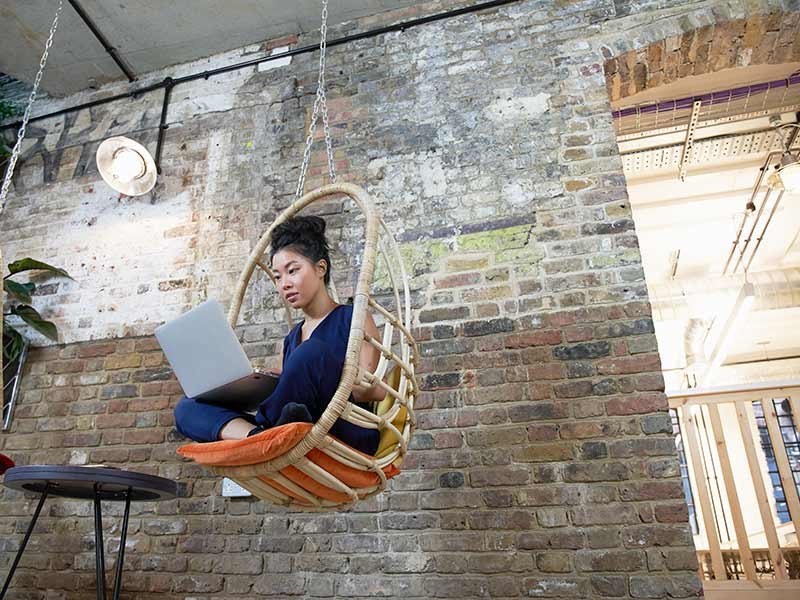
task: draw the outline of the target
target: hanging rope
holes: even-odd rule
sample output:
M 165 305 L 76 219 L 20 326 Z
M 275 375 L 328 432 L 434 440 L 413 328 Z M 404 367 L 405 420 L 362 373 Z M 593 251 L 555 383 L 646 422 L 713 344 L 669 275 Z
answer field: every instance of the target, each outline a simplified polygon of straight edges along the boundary
M 13 148 L 0 193 L 0 214 L 2 214 L 5 204 L 7 194 L 12 180 L 15 167 L 20 153 L 23 140 L 25 136 L 27 124 L 30 118 L 32 108 L 42 77 L 49 53 L 58 24 L 60 14 L 62 10 L 63 4 L 62 0 L 59 0 L 57 10 L 49 32 L 49 36 L 46 42 L 44 51 L 41 57 L 39 65 L 39 69 L 35 78 L 33 85 L 23 117 L 14 148 Z
M 320 112 L 322 116 L 328 162 L 329 176 L 331 183 L 336 183 L 336 178 L 325 90 L 325 69 L 328 8 L 328 0 L 322 0 L 322 8 L 320 34 L 320 47 L 319 70 L 317 89 L 315 100 L 300 173 L 296 191 L 296 198 L 300 198 L 303 194 L 307 170 L 310 159 L 316 125 Z

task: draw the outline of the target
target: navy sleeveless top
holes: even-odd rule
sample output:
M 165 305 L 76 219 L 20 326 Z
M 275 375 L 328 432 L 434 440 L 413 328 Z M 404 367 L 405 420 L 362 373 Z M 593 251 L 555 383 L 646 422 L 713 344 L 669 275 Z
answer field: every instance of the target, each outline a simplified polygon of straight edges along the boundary
M 339 369 L 334 372 L 325 373 L 320 376 L 334 378 L 336 381 L 330 381 L 331 389 L 335 389 L 340 379 L 345 359 L 353 312 L 353 307 L 349 305 L 338 305 L 318 324 L 309 338 L 326 345 L 334 357 Z M 379 431 L 361 427 L 344 420 L 340 419 L 331 427 L 330 434 L 354 448 L 368 454 L 373 454 L 377 450 L 379 439 Z M 304 320 L 295 325 L 284 339 L 283 352 L 283 362 L 284 366 L 291 353 L 301 344 L 301 330 Z M 351 393 L 349 400 L 364 409 L 369 410 L 368 404 L 356 403 Z M 331 398 L 327 398 L 324 402 L 326 407 Z
M 353 307 L 349 305 L 338 305 L 319 323 L 312 333 L 310 337 L 327 344 L 336 357 L 341 357 L 341 364 L 344 364 L 353 311 Z M 284 339 L 283 354 L 283 362 L 285 363 L 292 351 L 294 351 L 301 342 L 303 320 L 295 325 Z

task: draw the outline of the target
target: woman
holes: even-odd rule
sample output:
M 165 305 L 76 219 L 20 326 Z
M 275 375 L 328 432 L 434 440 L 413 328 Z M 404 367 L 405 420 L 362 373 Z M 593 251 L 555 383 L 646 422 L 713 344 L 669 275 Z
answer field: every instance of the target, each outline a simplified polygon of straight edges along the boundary
M 294 327 L 284 339 L 282 370 L 276 390 L 262 402 L 255 416 L 196 401 L 183 397 L 175 408 L 176 428 L 184 435 L 200 442 L 245 438 L 270 428 L 292 422 L 317 422 L 338 386 L 344 362 L 352 315 L 352 306 L 338 304 L 329 296 L 330 268 L 329 246 L 325 236 L 325 221 L 317 216 L 294 217 L 276 227 L 271 236 L 271 266 L 280 293 L 292 307 L 303 311 L 305 319 Z M 366 454 L 373 454 L 378 447 L 379 435 L 378 430 L 366 429 L 340 419 L 331 428 L 329 434 Z M 382 399 L 385 394 L 378 385 L 365 388 L 353 387 L 352 398 L 358 403 L 367 403 Z M 374 346 L 364 343 L 361 348 L 360 367 L 374 372 L 379 359 L 379 352 Z M 365 332 L 374 338 L 379 339 L 377 327 L 368 313 L 365 320 Z

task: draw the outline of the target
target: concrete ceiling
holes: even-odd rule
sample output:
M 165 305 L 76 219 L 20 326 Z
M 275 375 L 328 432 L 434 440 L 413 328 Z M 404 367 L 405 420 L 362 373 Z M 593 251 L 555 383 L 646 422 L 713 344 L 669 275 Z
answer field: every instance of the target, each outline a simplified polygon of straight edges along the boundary
M 294 33 L 311 31 L 320 28 L 320 0 L 170 0 L 140 0 L 136 2 L 122 2 L 118 0 L 78 0 L 83 9 L 137 75 L 169 66 L 202 58 L 221 52 Z M 68 2 L 64 0 L 62 15 L 41 87 L 52 96 L 67 95 L 108 81 L 124 79 L 124 75 Z M 33 81 L 57 4 L 52 0 L 0 0 L 0 71 L 26 82 Z M 329 5 L 329 26 L 357 18 L 415 4 L 414 0 L 337 0 Z

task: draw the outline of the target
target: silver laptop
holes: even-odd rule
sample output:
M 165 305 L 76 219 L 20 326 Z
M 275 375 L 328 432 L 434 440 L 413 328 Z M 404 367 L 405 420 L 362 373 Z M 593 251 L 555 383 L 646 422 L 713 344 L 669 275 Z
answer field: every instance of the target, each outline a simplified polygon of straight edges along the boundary
M 241 411 L 252 411 L 271 394 L 277 384 L 278 378 L 270 374 L 254 371 L 248 358 L 226 318 L 221 304 L 215 300 L 209 300 L 156 329 L 155 335 L 186 396 L 195 400 Z

